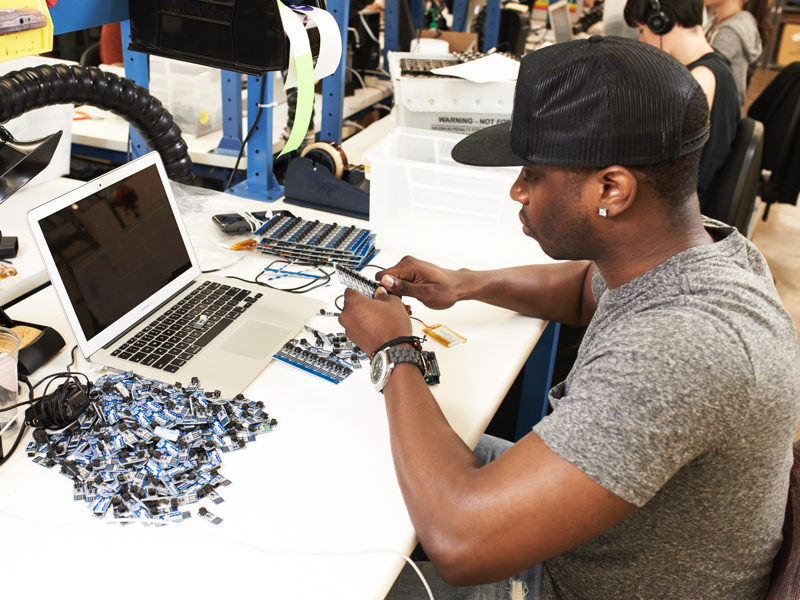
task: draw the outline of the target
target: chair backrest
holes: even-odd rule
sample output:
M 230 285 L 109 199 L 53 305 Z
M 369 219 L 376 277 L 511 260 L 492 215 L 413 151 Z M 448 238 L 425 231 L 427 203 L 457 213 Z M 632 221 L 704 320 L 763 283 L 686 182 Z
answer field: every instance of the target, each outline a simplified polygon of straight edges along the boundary
M 748 110 L 747 116 L 763 123 L 765 131 L 765 147 L 762 159 L 762 169 L 773 171 L 780 170 L 787 162 L 791 155 L 790 149 L 795 138 L 800 120 L 800 62 L 794 62 L 784 68 L 761 93 Z
M 800 441 L 794 445 L 794 462 L 791 470 L 788 499 L 783 528 L 783 541 L 780 549 L 774 561 L 770 579 L 770 587 L 765 600 L 800 600 Z
M 95 67 L 101 65 L 100 42 L 95 42 L 86 48 L 81 55 L 79 61 L 80 65 L 86 67 Z
M 755 203 L 758 187 L 764 143 L 764 128 L 761 123 L 745 116 L 739 123 L 732 147 L 724 165 L 718 170 L 709 188 L 708 196 L 703 209 L 703 214 L 735 227 L 745 236 Z

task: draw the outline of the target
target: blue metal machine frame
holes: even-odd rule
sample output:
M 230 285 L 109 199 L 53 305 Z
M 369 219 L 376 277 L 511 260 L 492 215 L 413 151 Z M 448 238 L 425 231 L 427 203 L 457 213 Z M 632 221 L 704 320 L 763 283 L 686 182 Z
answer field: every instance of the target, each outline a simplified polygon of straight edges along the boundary
M 275 201 L 283 195 L 283 187 L 278 184 L 273 172 L 272 133 L 272 115 L 273 77 L 266 75 L 263 107 L 254 131 L 247 145 L 247 179 L 228 190 L 237 195 L 268 202 Z M 60 0 L 51 10 L 55 35 L 121 21 L 123 40 L 130 38 L 129 8 L 127 0 Z M 222 71 L 223 137 L 216 151 L 225 154 L 238 155 L 244 141 L 242 122 L 241 96 L 242 86 L 240 74 Z M 343 99 L 346 61 L 342 60 L 335 73 L 323 80 L 323 109 L 321 138 L 340 142 L 343 122 Z M 127 50 L 127 44 L 123 44 L 126 76 L 146 88 L 149 83 L 149 64 L 147 55 Z M 343 45 L 346 49 L 349 0 L 328 0 L 328 10 L 335 18 L 342 34 Z M 261 89 L 261 78 L 249 76 L 248 81 L 248 131 L 258 111 L 259 97 L 252 91 Z M 139 133 L 130 128 L 131 156 L 135 158 L 149 151 Z

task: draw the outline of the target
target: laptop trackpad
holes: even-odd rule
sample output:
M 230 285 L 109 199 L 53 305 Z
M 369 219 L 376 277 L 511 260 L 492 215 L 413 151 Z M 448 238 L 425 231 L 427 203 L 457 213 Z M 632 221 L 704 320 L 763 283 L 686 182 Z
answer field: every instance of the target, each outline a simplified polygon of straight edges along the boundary
M 284 339 L 291 333 L 290 329 L 254 320 L 248 319 L 233 333 L 218 346 L 219 349 L 241 356 L 257 360 L 262 360 L 275 353 Z

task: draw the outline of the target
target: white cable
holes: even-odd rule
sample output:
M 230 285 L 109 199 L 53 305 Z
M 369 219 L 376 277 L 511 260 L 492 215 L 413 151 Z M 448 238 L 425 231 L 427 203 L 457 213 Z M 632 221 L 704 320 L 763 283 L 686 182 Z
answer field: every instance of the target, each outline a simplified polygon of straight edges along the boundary
M 374 42 L 379 43 L 379 41 L 374 35 L 367 23 L 363 13 L 359 11 L 359 17 L 365 29 L 369 36 Z
M 343 123 L 344 126 L 350 126 L 356 128 L 360 131 L 362 131 L 366 128 L 364 126 L 354 121 L 350 120 L 344 120 Z
M 355 43 L 356 47 L 360 47 L 360 37 L 357 29 L 352 27 L 348 27 L 348 32 L 352 31 L 355 35 Z
M 369 70 L 365 69 L 364 72 L 369 73 L 371 73 L 379 75 L 383 75 L 387 77 L 391 77 L 389 73 L 383 69 L 371 70 Z
M 0 432 L 0 436 L 8 430 L 21 415 L 24 415 L 24 411 L 20 411 L 15 414 L 6 424 Z
M 241 217 L 247 222 L 250 227 L 250 232 L 255 232 L 261 225 L 260 221 L 259 221 L 250 213 L 243 211 L 235 213 Z
M 354 73 L 360 82 L 362 86 L 362 89 L 366 89 L 367 87 L 363 79 L 359 73 L 354 69 L 351 67 L 347 67 L 348 69 Z

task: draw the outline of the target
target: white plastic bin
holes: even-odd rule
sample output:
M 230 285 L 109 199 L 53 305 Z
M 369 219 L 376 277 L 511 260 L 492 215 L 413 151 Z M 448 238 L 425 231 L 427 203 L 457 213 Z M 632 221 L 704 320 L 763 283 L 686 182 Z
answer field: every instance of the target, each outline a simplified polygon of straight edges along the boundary
M 394 89 L 395 111 L 399 125 L 409 127 L 459 134 L 469 134 L 489 126 L 510 120 L 513 106 L 513 98 L 516 81 L 504 81 L 488 83 L 476 83 L 458 78 L 409 77 L 401 75 L 400 61 L 405 58 L 449 58 L 449 56 L 439 56 L 392 52 L 389 56 L 390 68 Z
M 523 234 L 518 213 L 522 206 L 510 199 L 509 192 L 520 171 L 518 167 L 506 168 L 471 167 L 457 163 L 450 156 L 452 148 L 463 136 L 455 134 L 400 127 L 364 153 L 364 160 L 370 164 L 370 227 L 378 234 L 377 245 L 420 257 L 442 259 L 449 265 L 479 268 L 491 268 L 529 263 L 532 256 L 541 256 L 538 244 Z
M 222 127 L 221 75 L 218 69 L 155 56 L 150 56 L 150 75 L 149 90 L 152 95 L 159 99 L 171 114 L 183 133 L 196 136 L 208 134 Z

